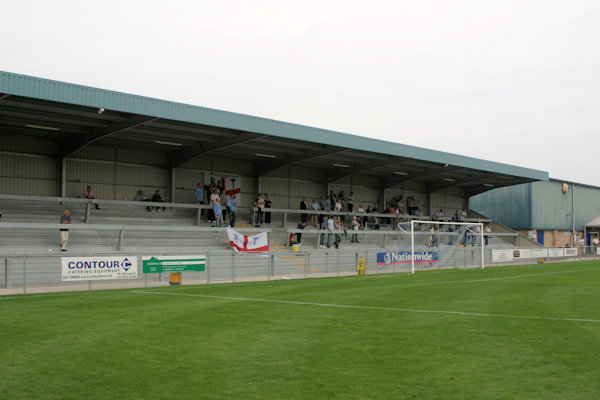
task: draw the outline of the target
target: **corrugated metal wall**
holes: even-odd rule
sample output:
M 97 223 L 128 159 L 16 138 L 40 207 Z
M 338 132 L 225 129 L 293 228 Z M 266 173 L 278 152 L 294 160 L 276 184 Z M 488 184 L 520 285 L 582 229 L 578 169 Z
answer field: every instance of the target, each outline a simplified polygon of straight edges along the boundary
M 90 145 L 78 151 L 66 160 L 66 195 L 70 197 L 81 197 L 87 186 L 92 185 L 96 197 L 103 199 L 133 200 L 140 189 L 146 197 L 150 198 L 156 189 L 160 189 L 164 198 L 171 196 L 168 187 L 170 178 L 166 154 L 148 150 L 124 149 L 107 146 Z M 46 152 L 57 154 L 59 149 L 53 142 L 10 137 L 0 145 L 0 184 L 2 193 L 53 196 L 59 195 L 60 179 L 58 158 L 47 155 L 27 155 L 31 150 L 39 154 Z M 205 173 L 226 177 L 241 176 L 242 193 L 238 199 L 240 207 L 247 207 L 254 203 L 255 181 L 250 174 L 254 167 L 248 162 L 201 158 L 187 163 L 188 168 L 174 169 L 175 202 L 194 203 L 193 195 L 198 182 L 204 182 Z M 310 202 L 325 193 L 322 171 L 292 167 L 278 169 L 260 178 L 259 190 L 270 195 L 274 207 L 297 209 L 304 196 Z M 368 176 L 351 176 L 329 185 L 336 194 L 343 190 L 346 196 L 353 190 L 355 199 L 355 207 L 373 205 L 380 198 L 379 182 Z M 401 188 L 386 190 L 388 200 L 401 193 L 405 198 L 412 194 L 424 205 L 426 196 L 416 188 L 407 184 Z M 462 200 L 446 193 L 434 202 L 444 208 L 457 204 Z
M 379 197 L 379 189 L 376 187 L 370 187 L 357 184 L 353 183 L 352 185 L 348 184 L 331 184 L 330 188 L 337 196 L 343 190 L 346 197 L 348 196 L 351 191 L 354 193 L 354 200 L 356 211 L 361 204 L 366 209 L 369 205 L 374 206 Z M 357 179 L 358 182 L 363 184 L 367 182 L 361 181 Z M 371 184 L 376 184 L 379 182 L 375 181 L 376 182 L 371 181 Z
M 575 229 L 581 231 L 586 223 L 600 215 L 600 188 L 579 185 L 575 184 L 574 188 L 569 184 L 570 190 L 566 193 L 562 192 L 562 181 L 552 180 L 548 182 L 537 182 L 496 189 L 471 197 L 469 204 L 472 209 L 513 229 L 561 230 L 572 231 L 572 195 L 574 189 L 575 200 L 574 206 L 575 214 Z
M 571 230 L 572 226 L 571 210 L 572 200 L 570 191 L 565 194 L 562 193 L 562 183 L 556 182 L 536 182 L 532 184 L 532 227 L 539 230 Z
M 178 169 L 175 172 L 176 203 L 188 203 L 192 204 L 196 202 L 194 195 L 198 183 L 205 184 L 205 180 L 204 173 L 194 170 L 187 170 L 189 169 L 182 170 Z
M 288 204 L 288 195 L 290 191 L 290 183 L 287 179 L 271 177 L 260 177 L 260 192 L 265 195 L 269 195 L 273 208 L 298 208 L 296 201 L 292 204 Z
M 168 197 L 167 188 L 169 179 L 168 170 L 159 167 L 131 165 L 112 162 L 75 159 L 67 159 L 67 189 L 66 193 L 68 197 L 81 197 L 88 185 L 92 185 L 94 193 L 97 198 L 117 200 L 133 200 L 139 190 L 143 190 L 146 197 L 150 198 L 156 189 L 160 189 L 163 197 Z
M 588 187 L 587 186 L 575 185 L 575 214 L 576 230 L 583 230 L 584 225 L 599 216 L 600 216 L 600 188 Z
M 530 209 L 531 202 L 530 197 L 530 183 L 494 189 L 469 198 L 469 207 L 475 211 L 484 215 L 489 218 L 513 229 L 532 229 Z
M 533 199 L 532 203 L 533 215 L 533 226 L 535 229 L 552 230 L 571 230 L 573 222 L 572 217 L 572 207 L 573 189 L 571 184 L 568 192 L 563 194 L 562 189 L 562 182 L 558 181 L 552 181 L 548 182 L 537 182 L 533 183 Z M 600 215 L 600 189 L 578 185 L 575 185 L 574 190 L 575 230 L 582 230 L 585 224 Z
M 1 151 L 22 153 L 51 156 L 57 153 L 59 146 L 57 142 L 55 141 L 42 138 L 38 138 L 18 136 L 15 133 L 15 136 L 2 136 L 0 148 Z
M 56 160 L 46 157 L 40 157 L 22 156 L 10 154 L 0 154 L 0 184 L 1 192 L 5 194 L 20 194 L 44 196 L 57 196 L 57 176 L 58 168 Z
M 446 191 L 438 192 L 431 194 L 430 200 L 431 204 L 430 205 L 431 209 L 429 213 L 434 216 L 437 209 L 444 209 L 444 216 L 450 217 L 454 214 L 456 210 L 462 210 L 463 206 L 463 197 L 453 194 L 451 190 Z

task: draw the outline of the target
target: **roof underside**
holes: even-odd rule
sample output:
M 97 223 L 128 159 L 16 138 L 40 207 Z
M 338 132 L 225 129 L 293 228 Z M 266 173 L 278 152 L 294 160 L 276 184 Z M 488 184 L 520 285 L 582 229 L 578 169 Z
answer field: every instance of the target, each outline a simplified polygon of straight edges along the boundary
M 64 83 L 0 72 L 0 137 L 13 135 L 49 138 L 60 142 L 62 151 L 58 156 L 67 157 L 79 149 L 92 144 L 162 151 L 168 153 L 169 167 L 180 167 L 196 157 L 220 158 L 247 161 L 254 165 L 254 173 L 260 176 L 286 166 L 309 168 L 324 171 L 329 182 L 333 183 L 353 174 L 373 176 L 384 189 L 407 181 L 425 184 L 431 193 L 453 187 L 461 187 L 467 197 L 493 188 L 541 180 L 548 180 L 548 173 L 499 163 L 314 128 L 254 117 Z M 102 113 L 97 113 L 100 107 L 107 109 Z

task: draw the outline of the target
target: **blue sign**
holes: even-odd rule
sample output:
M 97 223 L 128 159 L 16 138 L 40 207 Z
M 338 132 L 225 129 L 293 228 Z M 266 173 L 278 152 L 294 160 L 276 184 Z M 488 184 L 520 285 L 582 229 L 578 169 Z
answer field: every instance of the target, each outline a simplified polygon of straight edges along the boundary
M 411 263 L 413 257 L 411 251 L 403 251 L 399 252 L 393 252 L 377 253 L 377 265 L 402 264 Z M 434 263 L 438 262 L 438 253 L 429 251 L 421 252 L 414 252 L 414 263 Z

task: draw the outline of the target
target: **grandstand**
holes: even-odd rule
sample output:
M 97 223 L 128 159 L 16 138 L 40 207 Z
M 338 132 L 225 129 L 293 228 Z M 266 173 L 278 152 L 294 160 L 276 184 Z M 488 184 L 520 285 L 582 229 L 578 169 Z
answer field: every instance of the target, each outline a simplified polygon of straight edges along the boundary
M 301 251 L 296 254 L 287 247 L 288 236 L 296 231 L 302 214 L 341 214 L 337 212 L 299 210 L 302 198 L 318 199 L 331 193 L 354 192 L 354 212 L 344 211 L 347 227 L 353 215 L 366 216 L 356 212 L 359 204 L 378 206 L 382 210 L 395 200 L 409 206 L 407 198 L 423 211 L 418 215 L 399 215 L 399 221 L 440 219 L 434 215 L 437 209 L 456 210 L 467 208 L 471 196 L 497 188 L 548 180 L 547 172 L 293 124 L 10 73 L 0 72 L 0 163 L 4 168 L 0 180 L 0 256 L 5 265 L 0 277 L 0 288 L 59 284 L 58 220 L 64 209 L 72 210 L 72 223 L 67 255 L 126 254 L 138 257 L 155 254 L 211 254 L 207 272 L 183 274 L 186 282 L 207 282 L 311 276 L 325 276 L 356 273 L 357 259 L 366 259 L 367 273 L 406 271 L 408 266 L 377 263 L 378 253 L 406 250 L 410 235 L 397 228 L 395 215 L 371 213 L 364 230 L 358 231 L 359 243 L 350 243 L 351 231 L 335 231 L 343 238 L 340 249 L 320 249 L 318 244 L 321 232 L 308 226 L 303 232 Z M 238 192 L 237 229 L 246 234 L 267 232 L 272 251 L 262 256 L 233 255 L 225 228 L 214 228 L 200 212 L 212 206 L 195 202 L 194 191 L 199 182 L 206 186 L 214 180 Z M 441 261 L 421 268 L 460 268 L 481 265 L 481 254 L 474 250 L 481 242 L 464 243 L 457 234 L 443 231 L 434 245 L 428 242 L 427 231 L 415 234 L 416 246 L 424 251 L 434 247 Z M 466 221 L 489 223 L 493 228 L 483 257 L 490 264 L 492 249 L 539 247 L 536 242 L 471 210 Z M 258 226 L 253 202 L 258 193 L 269 193 L 273 203 L 271 224 Z M 151 194 L 158 188 L 168 197 L 167 203 L 133 202 L 138 189 Z M 162 283 L 167 277 L 140 275 L 135 284 Z M 97 200 L 82 198 L 84 188 L 93 185 Z M 166 212 L 148 212 L 147 206 L 166 206 Z M 390 223 L 375 223 L 375 219 L 391 219 Z

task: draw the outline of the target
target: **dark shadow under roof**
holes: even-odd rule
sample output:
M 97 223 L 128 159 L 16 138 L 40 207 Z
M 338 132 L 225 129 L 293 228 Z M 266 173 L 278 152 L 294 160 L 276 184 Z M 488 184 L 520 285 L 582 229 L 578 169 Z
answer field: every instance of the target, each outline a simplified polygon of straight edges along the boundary
M 468 196 L 498 187 L 549 179 L 547 172 L 390 142 L 268 119 L 55 81 L 0 71 L 0 137 L 14 135 L 36 136 L 55 139 L 61 143 L 62 152 L 56 156 L 65 157 L 92 143 L 163 151 L 169 154 L 169 167 L 180 167 L 196 157 L 226 158 L 251 162 L 259 176 L 286 166 L 297 166 L 325 171 L 328 181 L 332 183 L 354 174 L 373 176 L 384 189 L 409 180 L 427 185 L 429 191 L 434 192 L 453 187 L 461 187 Z

